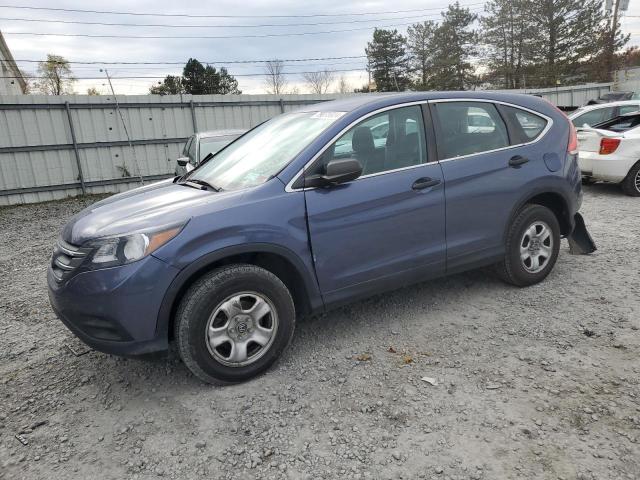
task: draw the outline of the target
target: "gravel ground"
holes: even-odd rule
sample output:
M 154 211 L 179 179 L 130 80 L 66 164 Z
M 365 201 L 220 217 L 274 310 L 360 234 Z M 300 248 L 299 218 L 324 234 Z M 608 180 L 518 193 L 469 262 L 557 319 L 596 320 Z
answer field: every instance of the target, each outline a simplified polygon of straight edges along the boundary
M 514 478 L 549 479 L 640 479 L 640 257 L 638 253 L 640 199 L 623 196 L 613 185 L 586 186 L 583 213 L 600 250 L 591 256 L 571 256 L 565 241 L 556 268 L 544 283 L 525 289 L 508 288 L 487 271 L 475 271 L 410 287 L 300 322 L 293 342 L 280 363 L 265 375 L 245 384 L 222 388 L 204 385 L 189 374 L 174 354 L 143 359 L 123 359 L 91 351 L 76 357 L 66 346 L 84 349 L 52 314 L 47 301 L 45 275 L 50 251 L 61 225 L 94 198 L 0 209 L 0 454 L 0 479 L 141 478 L 210 478 L 491 479 Z M 435 385 L 420 380 L 432 376 Z

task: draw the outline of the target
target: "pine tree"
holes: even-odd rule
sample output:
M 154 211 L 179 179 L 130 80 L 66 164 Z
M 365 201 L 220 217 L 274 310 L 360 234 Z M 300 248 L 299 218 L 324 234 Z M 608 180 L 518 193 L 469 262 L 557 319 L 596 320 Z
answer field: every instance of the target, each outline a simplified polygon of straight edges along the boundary
M 532 39 L 531 52 L 531 60 L 539 67 L 536 72 L 537 79 L 531 82 L 541 86 L 554 86 L 563 81 L 576 81 L 580 79 L 571 77 L 578 74 L 581 66 L 592 62 L 602 53 L 603 45 L 601 41 L 603 28 L 605 28 L 605 19 L 601 0 L 533 0 L 528 2 L 528 9 L 537 35 Z
M 434 36 L 436 28 L 435 22 L 431 21 L 423 21 L 425 22 L 415 24 L 408 27 L 407 32 L 407 47 L 409 54 L 409 65 L 411 72 L 414 77 L 414 87 L 418 90 L 426 90 L 429 88 L 432 75 L 431 68 L 432 70 L 435 46 L 434 45 Z
M 485 6 L 486 15 L 480 20 L 483 29 L 482 39 L 487 48 L 487 66 L 489 70 L 489 78 L 495 79 L 494 83 L 499 84 L 504 88 L 521 88 L 524 82 L 524 69 L 529 59 L 531 40 L 536 35 L 533 22 L 528 14 L 529 0 L 490 0 Z
M 443 20 L 434 32 L 433 87 L 440 90 L 463 90 L 473 85 L 475 81 L 474 68 L 469 59 L 477 54 L 477 33 L 471 27 L 477 18 L 468 8 L 462 8 L 458 2 L 449 6 L 447 11 L 442 14 Z
M 387 30 L 375 28 L 372 41 L 368 42 L 365 50 L 369 63 L 369 67 L 375 82 L 377 90 L 382 92 L 395 91 L 403 91 L 410 85 L 410 81 L 408 77 L 408 58 L 406 52 L 406 38 L 395 30 Z

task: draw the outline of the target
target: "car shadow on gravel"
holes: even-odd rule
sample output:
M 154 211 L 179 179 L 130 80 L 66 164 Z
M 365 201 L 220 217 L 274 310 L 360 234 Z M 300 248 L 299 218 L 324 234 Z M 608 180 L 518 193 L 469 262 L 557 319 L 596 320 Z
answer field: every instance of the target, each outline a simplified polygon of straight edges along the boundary
M 492 291 L 497 288 L 506 289 L 512 288 L 505 285 L 487 268 L 439 278 L 405 287 L 344 306 L 322 314 L 304 317 L 298 320 L 292 344 L 277 364 L 264 374 L 270 377 L 288 376 L 280 370 L 282 366 L 298 363 L 300 359 L 313 359 L 317 357 L 314 352 L 321 348 L 330 354 L 341 355 L 343 351 L 361 343 L 376 343 L 402 332 L 404 337 L 415 337 L 428 318 L 430 310 L 435 307 L 446 310 L 449 303 L 454 306 L 462 296 Z M 172 384 L 178 383 L 188 390 L 197 390 L 208 387 L 191 374 L 180 360 L 172 343 L 168 352 L 153 353 L 124 359 L 104 354 L 94 354 L 84 358 L 94 366 L 85 364 L 86 371 L 98 376 L 105 374 L 114 378 L 123 378 L 143 389 L 152 384 L 162 390 L 168 391 Z M 313 369 L 322 363 L 322 359 L 317 359 L 318 365 L 308 364 L 309 368 Z M 261 376 L 244 384 L 260 381 Z
M 583 189 L 586 194 L 592 194 L 616 197 L 628 198 L 630 197 L 626 196 L 619 185 L 610 183 L 599 182 L 593 184 L 583 185 Z

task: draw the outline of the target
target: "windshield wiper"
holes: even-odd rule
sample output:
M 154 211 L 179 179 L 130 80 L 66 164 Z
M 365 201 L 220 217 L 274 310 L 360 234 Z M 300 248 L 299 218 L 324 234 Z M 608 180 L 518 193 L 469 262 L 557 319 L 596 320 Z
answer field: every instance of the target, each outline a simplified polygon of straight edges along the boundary
M 188 178 L 186 181 L 182 182 L 179 183 L 184 184 L 194 184 L 199 186 L 198 188 L 210 189 L 216 192 L 220 192 L 223 188 L 217 187 L 203 180 L 199 179 Z

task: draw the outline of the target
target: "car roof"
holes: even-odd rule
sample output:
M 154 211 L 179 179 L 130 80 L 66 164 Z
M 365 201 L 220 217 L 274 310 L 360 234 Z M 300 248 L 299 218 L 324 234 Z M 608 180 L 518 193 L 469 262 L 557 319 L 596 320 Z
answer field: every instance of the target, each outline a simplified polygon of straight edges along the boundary
M 238 136 L 243 134 L 248 130 L 244 129 L 221 129 L 219 130 L 215 130 L 200 132 L 196 135 L 200 138 L 222 137 L 225 136 Z
M 533 95 L 487 91 L 430 91 L 425 92 L 381 93 L 365 93 L 302 107 L 298 112 L 320 112 L 324 111 L 339 112 L 352 112 L 364 110 L 373 110 L 398 104 L 433 100 L 454 99 L 485 100 L 490 101 L 500 101 L 532 108 L 542 106 L 542 110 L 547 110 L 551 105 L 546 101 Z
M 633 105 L 640 105 L 640 99 L 635 100 L 626 100 L 611 102 L 589 105 L 584 106 L 570 113 L 576 113 L 578 112 L 583 113 L 589 111 L 598 109 L 618 106 Z

